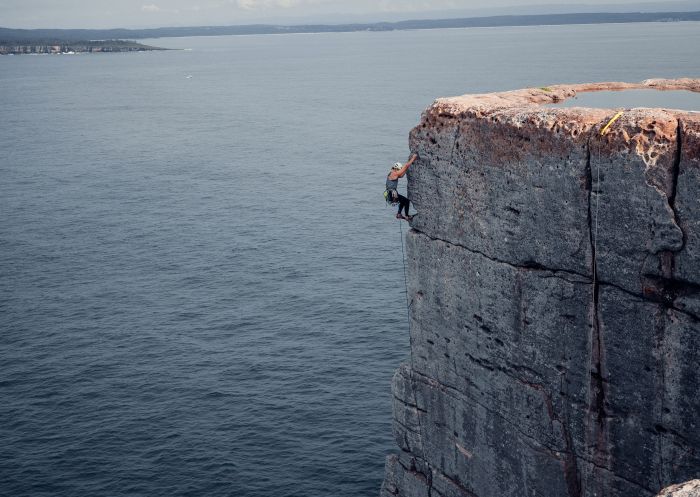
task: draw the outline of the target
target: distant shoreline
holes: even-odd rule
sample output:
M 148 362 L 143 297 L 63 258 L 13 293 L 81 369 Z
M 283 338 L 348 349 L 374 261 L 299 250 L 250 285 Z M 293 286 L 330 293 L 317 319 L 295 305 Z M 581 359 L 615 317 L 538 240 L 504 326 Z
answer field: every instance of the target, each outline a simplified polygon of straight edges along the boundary
M 685 12 L 656 12 L 543 14 L 539 15 L 508 15 L 446 19 L 432 19 L 389 22 L 339 24 L 269 25 L 264 24 L 221 26 L 172 27 L 143 29 L 22 29 L 0 28 L 0 54 L 3 46 L 50 46 L 83 44 L 86 52 L 105 51 L 139 51 L 163 49 L 122 40 L 153 39 L 159 38 L 240 35 L 329 33 L 367 31 L 372 32 L 456 28 L 483 27 L 534 26 L 587 24 L 607 24 L 700 21 L 700 11 Z M 48 52 L 17 52 L 22 53 L 52 53 Z
M 10 40 L 0 40 L 0 55 L 37 55 L 41 54 L 66 55 L 85 53 L 141 52 L 167 49 L 145 45 L 134 41 L 116 40 L 87 41 L 83 40 L 70 41 L 55 39 L 48 39 L 42 39 Z

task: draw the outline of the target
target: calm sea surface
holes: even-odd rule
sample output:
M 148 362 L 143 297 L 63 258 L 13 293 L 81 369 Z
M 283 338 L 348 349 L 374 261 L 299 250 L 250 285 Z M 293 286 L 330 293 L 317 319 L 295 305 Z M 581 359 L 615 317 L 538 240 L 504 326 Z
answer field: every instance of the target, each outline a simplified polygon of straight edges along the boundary
M 126 54 L 0 57 L 0 488 L 1 496 L 113 496 L 366 497 L 378 495 L 385 455 L 392 451 L 390 375 L 408 353 L 399 226 L 382 199 L 384 176 L 391 162 L 408 158 L 407 133 L 434 97 L 570 82 L 700 76 L 700 23 L 471 29 L 401 32 L 161 39 L 151 44 L 192 50 Z

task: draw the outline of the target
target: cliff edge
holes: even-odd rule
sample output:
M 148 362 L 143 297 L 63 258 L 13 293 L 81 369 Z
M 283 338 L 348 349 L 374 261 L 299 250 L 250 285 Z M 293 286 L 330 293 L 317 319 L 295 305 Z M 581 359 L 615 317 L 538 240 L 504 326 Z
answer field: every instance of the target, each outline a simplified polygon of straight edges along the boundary
M 700 91 L 700 80 L 684 79 L 560 86 L 439 99 L 425 113 L 410 135 L 410 148 L 420 156 L 409 172 L 409 194 L 418 212 L 406 237 L 411 358 L 393 378 L 394 433 L 399 452 L 388 457 L 381 497 L 652 497 L 665 487 L 700 476 L 700 113 L 659 109 L 628 109 L 601 135 L 616 111 L 608 109 L 542 107 L 587 91 L 651 88 Z

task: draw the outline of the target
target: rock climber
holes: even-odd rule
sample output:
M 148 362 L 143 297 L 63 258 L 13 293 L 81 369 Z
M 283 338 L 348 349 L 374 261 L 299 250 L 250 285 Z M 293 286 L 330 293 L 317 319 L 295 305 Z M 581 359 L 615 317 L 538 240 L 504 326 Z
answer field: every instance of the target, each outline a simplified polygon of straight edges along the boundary
M 394 205 L 398 204 L 398 211 L 396 215 L 396 219 L 405 219 L 410 221 L 414 217 L 409 215 L 409 199 L 399 194 L 397 189 L 398 187 L 398 180 L 405 175 L 409 167 L 417 159 L 417 154 L 413 154 L 407 163 L 403 164 L 396 162 L 391 168 L 386 181 L 386 186 L 385 197 L 388 203 Z M 401 214 L 404 209 L 405 215 Z

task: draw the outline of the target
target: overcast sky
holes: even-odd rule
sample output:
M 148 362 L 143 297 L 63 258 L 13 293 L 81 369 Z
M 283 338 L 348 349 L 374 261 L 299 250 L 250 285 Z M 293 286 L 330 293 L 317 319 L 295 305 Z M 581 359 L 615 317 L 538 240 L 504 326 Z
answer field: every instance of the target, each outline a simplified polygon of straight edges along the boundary
M 555 4 L 555 0 L 332 0 L 0 0 L 0 26 L 22 28 L 79 28 L 146 27 L 241 24 L 256 22 L 267 22 L 271 23 L 368 21 L 393 20 L 410 18 L 433 17 L 452 13 L 467 15 L 471 13 L 487 15 L 503 13 L 493 9 L 512 6 L 515 14 L 525 6 Z M 574 3 L 594 5 L 611 4 L 639 4 L 641 0 L 581 0 Z M 668 5 L 678 4 L 678 0 L 659 0 L 652 3 L 662 10 Z M 540 7 L 544 10 L 560 10 L 568 3 L 559 1 L 559 6 Z M 696 0 L 684 0 L 690 4 Z

